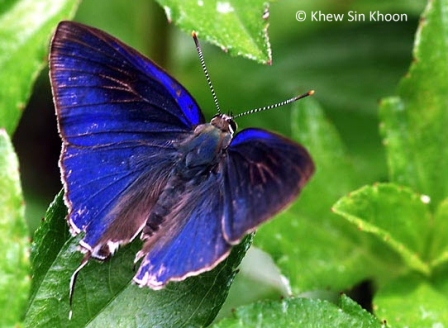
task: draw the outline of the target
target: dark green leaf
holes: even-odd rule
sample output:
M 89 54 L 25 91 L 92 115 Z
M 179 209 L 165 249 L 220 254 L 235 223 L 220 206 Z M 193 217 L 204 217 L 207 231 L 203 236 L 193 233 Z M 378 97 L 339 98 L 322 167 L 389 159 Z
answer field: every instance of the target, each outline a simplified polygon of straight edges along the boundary
M 32 86 L 36 77 L 45 64 L 50 36 L 56 25 L 61 20 L 72 16 L 79 0 L 64 0 L 60 1 L 42 0 L 37 1 L 31 0 L 0 1 L 0 100 L 0 126 L 5 128 L 11 135 L 16 127 L 30 95 Z
M 213 270 L 196 277 L 189 278 L 182 282 L 169 284 L 164 290 L 154 291 L 147 288 L 140 288 L 130 283 L 133 276 L 133 259 L 141 244 L 137 241 L 121 249 L 107 263 L 90 262 L 79 274 L 75 288 L 72 320 L 68 321 L 69 307 L 68 295 L 70 277 L 79 264 L 82 256 L 77 250 L 77 245 L 80 238 L 70 238 L 64 243 L 68 229 L 64 219 L 65 213 L 60 195 L 49 209 L 46 220 L 37 234 L 33 254 L 33 263 L 35 278 L 33 293 L 25 322 L 27 326 L 50 327 L 148 327 L 161 326 L 165 327 L 204 326 L 211 322 L 215 317 L 226 297 L 238 265 L 252 239 L 247 237 L 240 246 L 235 247 L 230 256 Z
M 209 41 L 221 47 L 233 55 L 239 55 L 264 63 L 271 62 L 271 55 L 267 32 L 268 1 L 260 0 L 241 1 L 235 0 L 222 1 L 216 0 L 189 0 L 185 1 L 175 0 L 156 0 L 164 9 L 169 21 L 175 22 L 180 28 L 188 33 L 196 31 L 199 37 Z
M 28 296 L 30 284 L 29 269 L 29 242 L 28 231 L 24 217 L 24 207 L 19 176 L 18 161 L 8 136 L 4 129 L 0 129 L 0 314 L 0 327 L 10 327 L 18 325 L 22 318 L 25 308 Z
M 61 191 L 50 205 L 45 215 L 45 217 L 41 225 L 35 232 L 31 249 L 32 278 L 33 277 L 31 290 L 30 303 L 32 303 L 34 298 L 47 274 L 52 264 L 56 259 L 58 257 L 62 247 L 70 237 L 66 222 L 63 218 L 67 215 L 67 209 L 63 201 L 63 192 Z

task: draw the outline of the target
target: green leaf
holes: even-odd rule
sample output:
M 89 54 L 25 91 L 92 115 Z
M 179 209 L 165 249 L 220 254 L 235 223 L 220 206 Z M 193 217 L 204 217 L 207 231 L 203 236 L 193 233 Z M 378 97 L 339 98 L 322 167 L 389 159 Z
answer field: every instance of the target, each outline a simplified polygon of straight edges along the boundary
M 440 203 L 434 215 L 433 224 L 433 233 L 431 241 L 429 253 L 429 258 L 432 260 L 431 265 L 436 266 L 448 262 L 448 240 L 446 236 L 446 231 L 448 231 L 448 199 L 446 199 Z
M 448 196 L 448 170 L 444 169 L 448 166 L 448 144 L 446 140 L 446 126 L 448 126 L 448 95 L 446 91 L 448 87 L 448 39 L 448 21 L 447 0 L 435 0 L 429 2 L 420 22 L 415 41 L 414 54 L 414 59 L 408 74 L 401 82 L 398 89 L 399 96 L 383 100 L 380 107 L 381 129 L 386 147 L 391 180 L 399 184 L 412 187 L 416 192 L 430 196 L 433 209 L 440 201 Z
M 414 274 L 400 277 L 393 281 L 388 285 L 378 291 L 373 301 L 375 313 L 379 319 L 386 320 L 388 324 L 394 327 L 443 327 L 448 321 L 448 313 L 446 310 L 448 306 L 447 290 L 441 290 L 435 285 L 419 276 Z
M 63 201 L 63 192 L 61 191 L 50 205 L 45 215 L 44 221 L 34 234 L 31 250 L 32 278 L 33 276 L 30 300 L 30 304 L 32 303 L 53 262 L 55 261 L 59 254 L 61 249 L 70 237 L 66 222 L 63 218 L 67 215 L 67 209 Z
M 30 95 L 32 86 L 37 75 L 46 63 L 47 51 L 51 33 L 60 20 L 73 16 L 78 0 L 65 0 L 61 1 L 41 0 L 37 1 L 31 0 L 13 0 L 0 2 L 0 107 L 0 127 L 4 127 L 11 135 L 16 127 Z
M 305 290 L 329 288 L 335 290 L 349 288 L 362 280 L 385 272 L 388 268 L 382 261 L 395 257 L 390 251 L 367 236 L 360 234 L 356 227 L 340 219 L 329 210 L 335 201 L 356 187 L 358 180 L 338 134 L 335 129 L 326 119 L 321 109 L 313 99 L 309 98 L 299 102 L 293 112 L 292 125 L 294 138 L 301 142 L 309 151 L 315 161 L 316 173 L 292 207 L 270 222 L 260 228 L 255 238 L 255 244 L 271 254 L 284 275 L 289 279 L 293 292 L 298 293 Z M 367 253 L 366 248 L 374 249 L 378 252 Z M 382 254 L 380 259 L 375 254 Z
M 33 250 L 34 286 L 25 322 L 26 326 L 77 327 L 107 327 L 112 326 L 131 327 L 144 326 L 148 327 L 159 326 L 169 327 L 192 326 L 205 326 L 213 320 L 225 299 L 236 272 L 236 268 L 251 242 L 251 237 L 246 238 L 240 245 L 235 247 L 228 258 L 213 270 L 178 283 L 172 283 L 160 291 L 154 291 L 147 288 L 139 288 L 130 281 L 134 277 L 133 260 L 142 243 L 138 240 L 121 249 L 108 262 L 102 263 L 92 261 L 80 271 L 75 287 L 72 320 L 68 320 L 69 308 L 68 294 L 70 277 L 79 264 L 83 255 L 76 250 L 80 237 L 70 238 L 64 243 L 68 229 L 66 225 L 62 199 L 60 194 L 48 211 L 46 219 L 36 236 L 36 244 Z
M 24 217 L 24 207 L 20 183 L 18 167 L 18 161 L 8 136 L 4 129 L 0 129 L 0 251 L 0 327 L 10 327 L 18 325 L 22 318 L 26 305 L 30 285 L 29 268 L 29 261 L 28 257 L 29 249 L 28 231 Z
M 411 189 L 391 184 L 377 184 L 373 186 L 366 186 L 339 200 L 333 207 L 334 212 L 342 216 L 355 225 L 359 230 L 373 234 L 401 255 L 402 259 L 412 268 L 429 275 L 429 265 L 425 262 L 427 258 L 426 249 L 426 243 L 428 239 L 431 225 L 431 215 L 425 198 L 413 193 Z
M 263 63 L 267 63 L 271 62 L 271 55 L 267 32 L 268 2 L 263 0 L 240 1 L 236 0 L 221 1 L 217 0 L 189 0 L 185 1 L 175 0 L 156 0 L 164 9 L 169 21 L 173 21 L 184 31 L 188 33 L 196 31 L 199 37 L 219 46 L 233 55 L 239 55 Z
M 224 319 L 212 327 L 217 328 L 259 327 L 267 328 L 304 327 L 384 327 L 375 317 L 364 310 L 356 303 L 346 296 L 342 294 L 338 305 L 325 301 L 315 299 L 299 298 L 290 298 L 279 301 L 265 301 L 237 308 L 233 313 L 233 317 Z

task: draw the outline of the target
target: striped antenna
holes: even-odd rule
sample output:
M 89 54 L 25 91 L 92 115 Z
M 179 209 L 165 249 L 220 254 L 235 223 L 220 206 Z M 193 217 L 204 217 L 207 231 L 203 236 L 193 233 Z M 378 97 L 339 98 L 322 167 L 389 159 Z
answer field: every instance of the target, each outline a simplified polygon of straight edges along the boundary
M 194 40 L 201 65 L 202 68 L 208 84 L 218 113 L 219 115 L 221 112 L 217 97 L 207 70 L 203 56 L 203 55 L 196 32 L 192 31 L 192 36 Z
M 203 70 L 205 77 L 213 98 L 218 114 L 221 114 L 219 103 L 214 89 L 207 69 L 205 63 L 199 41 L 197 35 L 195 31 L 193 31 L 192 34 L 196 47 L 201 66 Z M 314 94 L 314 90 L 311 90 L 306 93 L 275 104 L 267 106 L 254 109 L 232 116 L 232 119 L 251 114 L 280 107 L 296 101 L 298 100 Z
M 232 119 L 251 114 L 263 111 L 272 109 L 283 106 L 296 101 L 303 98 L 310 96 L 314 94 L 314 90 L 311 90 L 306 93 L 303 94 L 275 104 L 250 110 L 247 111 L 236 115 L 231 117 L 233 118 Z

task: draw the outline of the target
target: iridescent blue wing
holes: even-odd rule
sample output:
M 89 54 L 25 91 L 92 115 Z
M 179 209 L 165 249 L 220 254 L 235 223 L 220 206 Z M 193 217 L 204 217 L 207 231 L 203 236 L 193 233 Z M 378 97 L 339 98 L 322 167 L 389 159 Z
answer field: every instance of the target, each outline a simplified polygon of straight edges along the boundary
M 186 277 L 210 270 L 225 258 L 233 245 L 237 243 L 248 233 L 280 211 L 295 198 L 313 173 L 314 167 L 311 157 L 302 146 L 283 137 L 260 129 L 246 129 L 236 135 L 227 150 L 227 155 L 220 163 L 216 172 L 210 172 L 207 179 L 185 191 L 184 196 L 165 220 L 166 225 L 146 242 L 137 258 L 144 257 L 138 272 L 134 279 L 139 285 L 147 285 L 154 289 L 162 288 L 167 282 L 181 280 Z
M 242 131 L 235 136 L 228 149 L 228 155 L 223 164 L 224 204 L 224 212 L 222 216 L 222 224 L 224 236 L 229 243 L 236 244 L 249 232 L 253 231 L 258 225 L 267 220 L 280 211 L 293 201 L 314 172 L 314 164 L 306 149 L 294 142 L 279 135 L 260 129 L 250 128 Z
M 68 220 L 74 233 L 87 232 L 81 244 L 97 258 L 105 258 L 121 244 L 129 242 L 143 226 L 160 192 L 166 183 L 177 154 L 173 144 L 187 137 L 197 125 L 204 122 L 203 116 L 194 100 L 181 85 L 151 61 L 111 36 L 99 30 L 71 22 L 61 22 L 51 43 L 50 62 L 50 73 L 60 132 L 63 142 L 60 164 L 65 190 L 65 199 L 69 209 Z

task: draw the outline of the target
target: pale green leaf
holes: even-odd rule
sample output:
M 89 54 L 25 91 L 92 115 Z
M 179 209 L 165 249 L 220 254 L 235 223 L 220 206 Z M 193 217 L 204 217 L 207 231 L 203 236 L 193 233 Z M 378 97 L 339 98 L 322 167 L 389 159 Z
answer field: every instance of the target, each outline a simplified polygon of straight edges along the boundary
M 15 154 L 8 136 L 4 129 L 0 129 L 0 251 L 0 327 L 11 327 L 17 325 L 22 321 L 25 308 L 27 302 L 30 285 L 29 266 L 29 242 L 28 231 L 24 217 L 24 204 L 21 190 L 17 158 Z
M 72 17 L 79 1 L 75 0 L 52 1 L 48 0 L 11 0 L 0 2 L 0 105 L 0 126 L 5 128 L 9 133 L 13 134 L 30 95 L 33 83 L 40 71 L 46 63 L 47 53 L 51 34 L 59 21 Z

